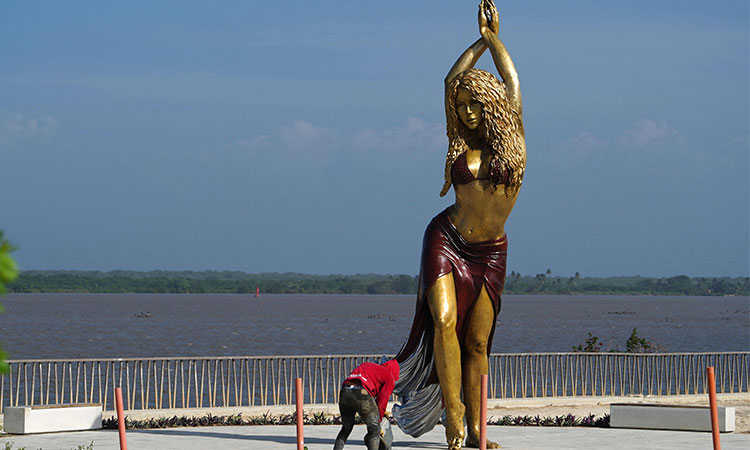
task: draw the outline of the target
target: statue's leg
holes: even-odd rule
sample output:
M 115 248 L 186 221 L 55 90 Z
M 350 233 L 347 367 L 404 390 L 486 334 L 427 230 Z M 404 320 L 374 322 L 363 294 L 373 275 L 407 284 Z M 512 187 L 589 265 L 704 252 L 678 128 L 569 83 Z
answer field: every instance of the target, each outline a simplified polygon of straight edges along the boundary
M 428 303 L 434 326 L 434 338 L 433 345 L 435 362 L 447 418 L 445 425 L 446 436 L 449 449 L 453 450 L 460 449 L 464 438 L 464 406 L 461 401 L 461 354 L 456 329 L 457 317 L 456 294 L 454 280 L 451 272 L 437 279 L 428 294 Z
M 487 347 L 489 337 L 495 317 L 492 303 L 484 286 L 471 312 L 464 339 L 463 358 L 463 393 L 466 406 L 467 432 L 466 447 L 479 448 L 479 439 L 481 388 L 480 382 L 482 374 L 488 374 L 488 364 Z M 487 448 L 501 448 L 497 443 L 487 441 Z

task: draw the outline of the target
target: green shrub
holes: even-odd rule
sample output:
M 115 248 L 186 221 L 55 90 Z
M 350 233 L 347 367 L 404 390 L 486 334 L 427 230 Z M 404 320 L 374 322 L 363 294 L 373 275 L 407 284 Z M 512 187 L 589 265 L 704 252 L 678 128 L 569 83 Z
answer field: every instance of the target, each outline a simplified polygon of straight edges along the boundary
M 5 294 L 6 292 L 6 285 L 16 279 L 19 273 L 17 265 L 10 255 L 14 248 L 4 237 L 2 230 L 0 230 L 0 295 Z M 0 374 L 8 373 L 9 368 L 5 360 L 7 359 L 7 355 L 0 346 Z M 0 305 L 0 313 L 2 313 L 2 305 Z

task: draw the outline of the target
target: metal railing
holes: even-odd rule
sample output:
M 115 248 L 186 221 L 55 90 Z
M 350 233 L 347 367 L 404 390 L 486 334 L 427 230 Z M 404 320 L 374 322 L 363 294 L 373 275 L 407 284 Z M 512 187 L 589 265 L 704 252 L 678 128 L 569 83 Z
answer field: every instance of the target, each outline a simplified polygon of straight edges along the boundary
M 294 379 L 303 378 L 306 403 L 337 403 L 340 384 L 353 368 L 365 361 L 377 361 L 380 355 L 339 355 L 332 356 L 206 357 L 43 360 L 10 360 L 10 375 L 0 377 L 0 415 L 6 406 L 51 405 L 69 403 L 101 403 L 106 411 L 114 410 L 114 387 L 123 387 L 125 410 L 290 405 L 294 403 Z M 684 395 L 706 393 L 705 367 L 715 366 L 717 393 L 748 393 L 748 378 L 750 374 L 750 352 L 724 352 L 719 353 L 675 353 L 653 354 L 603 353 L 558 353 L 492 354 L 489 361 L 489 396 L 496 399 L 583 396 Z

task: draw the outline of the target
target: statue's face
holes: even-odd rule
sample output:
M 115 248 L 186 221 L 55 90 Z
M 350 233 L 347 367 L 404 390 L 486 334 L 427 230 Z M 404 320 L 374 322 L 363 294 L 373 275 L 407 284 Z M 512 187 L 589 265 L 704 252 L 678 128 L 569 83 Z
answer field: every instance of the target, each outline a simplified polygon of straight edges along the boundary
M 483 110 L 482 104 L 475 99 L 470 91 L 462 86 L 458 88 L 456 100 L 456 107 L 457 113 L 462 123 L 472 130 L 476 129 L 480 124 L 482 120 Z

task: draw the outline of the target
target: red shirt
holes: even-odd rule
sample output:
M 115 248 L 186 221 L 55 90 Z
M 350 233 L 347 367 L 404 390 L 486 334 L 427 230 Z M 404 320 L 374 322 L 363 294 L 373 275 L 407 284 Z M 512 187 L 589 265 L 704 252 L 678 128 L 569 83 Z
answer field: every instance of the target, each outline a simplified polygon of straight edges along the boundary
M 358 381 L 367 390 L 370 395 L 374 397 L 382 420 L 387 406 L 388 400 L 393 391 L 395 384 L 399 377 L 399 366 L 397 360 L 391 360 L 381 365 L 373 363 L 364 363 L 360 365 L 346 378 L 345 383 L 348 381 Z

